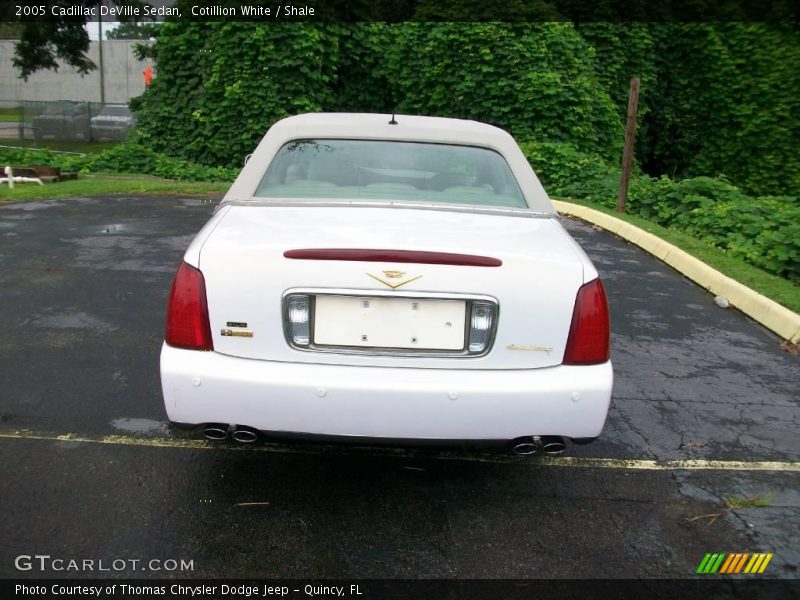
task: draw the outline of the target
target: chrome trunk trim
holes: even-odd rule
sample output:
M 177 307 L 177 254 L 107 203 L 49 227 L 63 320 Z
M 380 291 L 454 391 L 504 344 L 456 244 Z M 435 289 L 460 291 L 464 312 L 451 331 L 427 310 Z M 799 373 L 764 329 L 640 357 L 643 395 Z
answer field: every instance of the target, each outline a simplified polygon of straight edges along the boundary
M 303 352 L 371 356 L 408 357 L 477 358 L 487 355 L 493 349 L 500 313 L 499 301 L 495 298 L 487 295 L 454 293 L 395 291 L 387 290 L 340 288 L 291 288 L 284 292 L 282 298 L 282 317 L 285 340 L 291 348 Z M 314 319 L 314 300 L 317 295 L 328 295 L 367 298 L 371 297 L 440 300 L 461 300 L 467 303 L 465 323 L 464 348 L 456 351 L 373 348 L 337 346 L 318 346 L 313 343 Z M 468 352 L 470 311 L 473 302 L 481 302 L 493 305 L 494 315 L 487 345 L 481 352 Z M 294 295 L 306 295 L 311 297 L 311 303 L 309 331 L 311 339 L 309 345 L 303 346 L 295 344 L 292 337 L 288 315 L 288 298 Z

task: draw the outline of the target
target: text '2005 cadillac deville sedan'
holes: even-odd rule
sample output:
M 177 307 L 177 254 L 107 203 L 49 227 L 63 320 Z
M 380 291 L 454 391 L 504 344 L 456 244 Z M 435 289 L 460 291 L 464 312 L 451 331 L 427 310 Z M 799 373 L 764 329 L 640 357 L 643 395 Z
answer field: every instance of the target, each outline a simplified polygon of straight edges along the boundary
M 161 379 L 167 415 L 174 424 L 201 426 L 208 438 L 254 441 L 263 433 L 350 440 L 510 443 L 517 453 L 562 452 L 565 438 L 584 443 L 600 435 L 608 412 L 613 379 L 609 345 L 609 317 L 604 289 L 590 260 L 562 226 L 543 188 L 513 138 L 498 128 L 471 121 L 428 117 L 317 113 L 279 120 L 267 133 L 213 215 L 191 243 L 176 274 L 168 302 L 165 342 L 161 354 Z

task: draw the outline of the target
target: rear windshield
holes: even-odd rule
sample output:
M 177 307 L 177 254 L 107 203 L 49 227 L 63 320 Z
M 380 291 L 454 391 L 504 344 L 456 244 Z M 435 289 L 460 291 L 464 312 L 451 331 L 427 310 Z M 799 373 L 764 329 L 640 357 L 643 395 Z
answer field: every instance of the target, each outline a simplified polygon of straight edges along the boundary
M 127 106 L 106 106 L 100 113 L 101 116 L 128 116 L 131 114 Z
M 75 109 L 79 107 L 79 104 L 73 102 L 65 101 L 58 101 L 46 107 L 43 113 L 48 113 L 55 114 L 75 111 Z
M 294 140 L 281 147 L 254 193 L 258 197 L 292 198 L 362 199 L 396 201 L 421 201 L 524 208 L 528 205 L 504 158 L 494 151 L 484 148 L 465 146 L 410 142 L 365 140 Z

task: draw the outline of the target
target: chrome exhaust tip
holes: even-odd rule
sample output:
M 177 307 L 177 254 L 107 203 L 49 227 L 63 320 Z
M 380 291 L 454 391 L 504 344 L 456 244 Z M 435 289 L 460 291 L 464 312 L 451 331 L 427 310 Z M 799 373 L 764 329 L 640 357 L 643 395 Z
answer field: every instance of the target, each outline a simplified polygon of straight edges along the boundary
M 513 452 L 518 455 L 530 455 L 535 454 L 536 450 L 536 446 L 531 442 L 522 442 L 511 447 Z
M 221 441 L 227 439 L 228 435 L 228 426 L 221 424 L 208 424 L 203 430 L 203 434 L 206 439 L 214 441 Z
M 511 445 L 511 449 L 514 454 L 522 456 L 528 456 L 536 454 L 542 445 L 539 436 L 531 436 L 529 437 L 518 438 L 512 441 Z
M 566 445 L 562 437 L 555 436 L 547 436 L 542 438 L 542 451 L 545 455 L 552 456 L 559 455 L 565 452 L 566 448 Z
M 236 426 L 231 436 L 233 440 L 237 442 L 246 444 L 253 443 L 257 441 L 259 437 L 258 433 L 252 429 L 239 426 Z

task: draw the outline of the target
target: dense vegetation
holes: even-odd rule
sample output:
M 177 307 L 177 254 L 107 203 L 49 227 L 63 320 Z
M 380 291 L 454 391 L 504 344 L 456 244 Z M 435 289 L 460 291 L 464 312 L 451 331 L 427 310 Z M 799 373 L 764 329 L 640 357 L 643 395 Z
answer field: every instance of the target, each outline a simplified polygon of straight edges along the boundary
M 594 51 L 570 23 L 532 23 L 528 24 L 476 23 L 465 27 L 451 24 L 410 23 L 397 30 L 393 43 L 387 50 L 386 68 L 399 112 L 467 117 L 501 125 L 518 139 L 545 140 L 566 142 L 580 140 L 583 149 L 612 160 L 620 154 L 623 136 L 622 124 L 610 95 L 599 82 L 594 69 Z
M 238 166 L 273 121 L 287 115 L 316 110 L 389 111 L 468 117 L 499 124 L 523 141 L 564 142 L 613 162 L 618 160 L 630 76 L 642 77 L 637 159 L 650 176 L 723 176 L 750 194 L 799 194 L 800 186 L 800 94 L 800 32 L 795 24 L 733 23 L 541 23 L 265 24 L 257 23 L 167 23 L 159 29 L 155 50 L 159 76 L 138 103 L 142 142 L 156 150 L 210 165 Z
M 293 114 L 321 110 L 335 101 L 334 86 L 339 55 L 339 38 L 330 25 L 310 26 L 291 24 L 247 24 L 232 22 L 180 22 L 165 24 L 159 29 L 156 50 L 157 74 L 144 98 L 137 116 L 141 142 L 157 151 L 209 165 L 239 166 L 274 121 Z
M 211 167 L 164 155 L 136 143 L 124 143 L 95 154 L 67 154 L 42 150 L 18 149 L 6 147 L 0 148 L 0 165 L 45 165 L 61 167 L 65 171 L 85 173 L 114 173 L 150 175 L 167 179 L 190 181 L 231 182 L 235 177 L 239 170 L 222 167 Z
M 632 179 L 626 211 L 664 226 L 677 229 L 767 271 L 800 284 L 800 201 L 795 196 L 750 196 L 725 179 L 702 176 L 675 181 L 667 176 L 657 178 L 637 173 Z M 552 196 L 578 198 L 608 207 L 615 206 L 619 177 L 619 169 L 604 162 L 596 156 L 579 151 L 567 144 L 530 142 L 522 144 L 522 149 Z
M 723 174 L 749 192 L 764 194 L 800 194 L 800 80 L 800 30 L 793 24 L 672 24 L 653 28 L 653 37 L 659 49 L 655 84 L 648 96 L 649 116 L 646 143 L 648 150 L 642 157 L 644 168 L 653 174 L 672 174 L 687 176 Z

